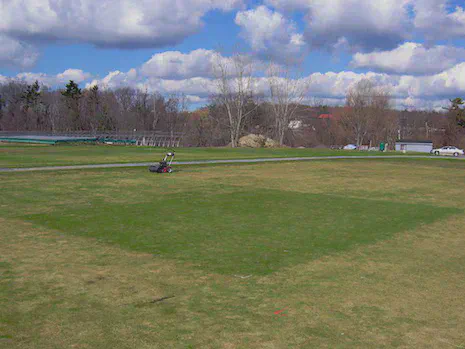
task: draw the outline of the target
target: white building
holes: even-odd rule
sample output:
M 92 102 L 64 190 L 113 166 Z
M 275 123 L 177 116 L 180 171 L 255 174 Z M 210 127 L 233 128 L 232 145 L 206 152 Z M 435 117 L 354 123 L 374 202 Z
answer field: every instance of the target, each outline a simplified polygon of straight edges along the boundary
M 406 140 L 400 140 L 396 142 L 395 149 L 396 151 L 417 152 L 430 153 L 433 148 L 433 142 L 431 141 L 426 141 Z
M 293 130 L 301 128 L 303 125 L 302 126 L 302 121 L 300 120 L 292 120 L 291 122 L 290 120 L 288 127 L 289 129 L 293 129 Z

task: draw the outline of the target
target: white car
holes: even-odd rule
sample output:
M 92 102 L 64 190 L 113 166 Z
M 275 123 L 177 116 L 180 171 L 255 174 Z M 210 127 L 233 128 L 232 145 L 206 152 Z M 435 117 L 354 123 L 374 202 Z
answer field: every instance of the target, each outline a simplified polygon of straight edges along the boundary
M 342 148 L 345 150 L 356 150 L 357 148 L 357 146 L 353 144 L 349 144 L 345 146 Z
M 444 147 L 432 150 L 431 153 L 435 155 L 445 155 L 454 156 L 456 157 L 460 155 L 464 155 L 464 150 L 458 148 L 453 146 L 444 146 Z

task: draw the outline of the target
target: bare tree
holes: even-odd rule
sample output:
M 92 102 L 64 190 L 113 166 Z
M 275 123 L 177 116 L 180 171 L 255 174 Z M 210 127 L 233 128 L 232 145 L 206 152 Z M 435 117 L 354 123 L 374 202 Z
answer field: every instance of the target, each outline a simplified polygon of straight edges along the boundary
M 209 108 L 204 107 L 191 112 L 187 121 L 188 125 L 186 135 L 187 140 L 187 144 L 190 146 L 203 147 L 210 146 L 214 137 L 214 131 L 209 113 Z
M 163 96 L 157 93 L 152 94 L 153 104 L 153 113 L 152 130 L 156 130 L 159 122 L 165 112 L 166 108 L 165 107 L 165 100 Z
M 292 73 L 280 71 L 270 74 L 275 105 L 271 106 L 271 96 L 265 103 L 257 104 L 254 83 L 266 88 L 267 76 L 257 81 L 252 75 L 253 71 L 250 59 L 239 56 L 235 58 L 221 58 L 217 84 L 219 96 L 199 115 L 187 112 L 186 97 L 180 94 L 163 96 L 156 92 L 141 91 L 131 87 L 115 89 L 103 87 L 82 90 L 77 105 L 70 100 L 71 96 L 62 96 L 62 90 L 41 86 L 33 91 L 27 83 L 11 80 L 0 84 L 0 128 L 5 131 L 65 131 L 77 129 L 85 131 L 126 131 L 133 130 L 170 132 L 177 141 L 176 132 L 186 133 L 187 144 L 202 146 L 223 146 L 227 144 L 237 145 L 240 136 L 245 132 L 258 133 L 271 137 L 288 126 L 289 119 L 302 121 L 302 127 L 285 136 L 284 141 L 294 146 L 302 145 L 309 146 L 321 144 L 342 144 L 354 137 L 360 145 L 367 140 L 377 142 L 396 138 L 398 127 L 399 113 L 389 109 L 389 95 L 373 85 L 352 89 L 345 108 L 328 108 L 317 103 L 311 108 L 304 106 L 293 110 L 302 98 L 302 90 L 293 87 L 294 81 L 284 80 Z M 444 124 L 448 119 L 446 113 L 422 112 L 407 112 L 405 116 L 404 135 L 421 138 L 426 134 L 441 141 L 449 134 Z M 75 108 L 80 117 L 77 121 L 70 113 L 70 107 Z M 319 114 L 333 114 L 333 119 L 318 119 Z M 285 110 L 274 119 L 272 110 L 280 111 Z M 277 132 L 278 117 L 282 128 Z
M 118 121 L 120 129 L 131 130 L 137 127 L 134 110 L 135 108 L 136 90 L 130 87 L 123 87 L 113 90 L 112 92 L 117 103 L 117 105 L 113 106 L 115 108 L 116 120 Z
M 150 103 L 151 103 L 151 99 L 149 94 L 147 90 L 136 90 L 135 99 L 135 111 L 137 123 L 137 129 L 141 129 L 145 130 L 149 129 L 152 123 L 150 119 L 153 115 L 152 110 Z
M 0 93 L 2 96 L 2 105 L 3 103 L 2 111 L 3 117 L 2 117 L 4 125 L 3 128 L 7 130 L 27 129 L 26 118 L 24 114 L 24 110 L 22 106 L 22 96 L 26 90 L 27 86 L 24 82 L 18 81 L 10 81 L 0 86 Z
M 341 124 L 353 137 L 357 146 L 362 145 L 375 124 L 377 117 L 383 117 L 390 106 L 390 96 L 389 92 L 382 88 L 376 86 L 371 80 L 363 79 L 349 89 L 346 99 L 346 110 L 341 119 Z
M 275 121 L 275 127 L 276 135 L 280 145 L 284 144 L 285 133 L 289 128 L 289 123 L 295 115 L 297 110 L 308 93 L 309 83 L 296 74 L 294 69 L 290 66 L 281 66 L 271 63 L 267 71 L 267 81 L 269 88 L 269 108 Z
M 370 133 L 371 140 L 374 144 L 378 144 L 382 142 L 385 142 L 389 144 L 394 145 L 397 138 L 398 138 L 399 124 L 399 120 L 398 113 L 393 110 L 380 110 L 379 112 L 374 114 L 374 121 L 372 124 L 372 129 Z
M 186 115 L 188 107 L 187 98 L 184 94 L 179 95 L 173 94 L 165 103 L 165 108 L 166 112 L 164 121 L 167 129 L 170 133 L 171 141 L 174 141 L 175 137 L 175 132 L 183 131 L 186 121 Z
M 213 69 L 215 76 L 215 83 L 217 92 L 215 96 L 215 102 L 223 107 L 226 112 L 228 121 L 227 126 L 229 128 L 231 147 L 237 147 L 239 139 L 241 135 L 246 118 L 252 113 L 254 109 L 247 108 L 254 97 L 255 82 L 253 65 L 250 56 L 239 54 L 235 54 L 229 58 L 224 58 L 217 52 L 213 65 Z

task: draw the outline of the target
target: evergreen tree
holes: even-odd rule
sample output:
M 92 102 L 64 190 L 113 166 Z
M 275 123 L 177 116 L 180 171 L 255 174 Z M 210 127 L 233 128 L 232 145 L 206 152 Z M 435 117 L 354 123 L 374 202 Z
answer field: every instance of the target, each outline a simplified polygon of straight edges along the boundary
M 21 107 L 23 113 L 23 117 L 24 127 L 33 129 L 42 129 L 44 124 L 44 116 L 46 107 L 42 101 L 42 95 L 41 86 L 37 80 L 31 85 L 27 85 L 24 92 L 20 95 Z
M 90 89 L 88 97 L 88 108 L 90 115 L 89 115 L 92 120 L 98 131 L 109 131 L 114 129 L 113 121 L 110 115 L 109 108 L 105 102 L 105 98 L 101 96 L 99 89 L 97 84 Z
M 65 97 L 70 98 L 76 100 L 80 98 L 82 94 L 82 92 L 78 85 L 72 80 L 70 80 L 68 84 L 66 86 L 66 90 L 62 91 L 62 95 Z
M 24 110 L 27 111 L 31 108 L 36 109 L 40 101 L 41 94 L 40 89 L 40 85 L 38 81 L 37 80 L 31 85 L 27 85 L 26 90 L 22 95 L 21 98 L 23 105 Z
M 3 110 L 6 105 L 5 101 L 2 96 L 1 94 L 0 96 L 0 132 L 3 129 L 2 124 L 3 114 Z
M 452 100 L 451 101 L 451 105 L 449 109 L 449 110 L 452 114 L 453 117 L 455 117 L 456 124 L 462 127 L 465 127 L 465 108 L 461 106 L 465 105 L 465 101 L 461 98 L 456 98 Z
M 67 85 L 66 84 L 66 89 L 63 91 L 61 93 L 65 100 L 68 111 L 70 114 L 72 128 L 75 130 L 82 130 L 84 125 L 82 123 L 80 112 L 80 100 L 82 96 L 82 92 L 78 85 L 71 79 Z

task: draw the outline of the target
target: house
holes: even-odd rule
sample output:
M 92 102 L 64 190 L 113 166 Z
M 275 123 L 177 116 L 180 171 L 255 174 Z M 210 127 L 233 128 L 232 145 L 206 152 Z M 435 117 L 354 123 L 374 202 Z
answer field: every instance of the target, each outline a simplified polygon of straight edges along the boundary
M 430 153 L 433 148 L 433 142 L 428 140 L 398 140 L 396 143 L 395 147 L 396 151 L 418 152 L 429 153 Z
M 300 120 L 293 120 L 289 122 L 288 128 L 290 129 L 297 130 L 295 129 L 300 129 L 303 125 L 302 121 Z

